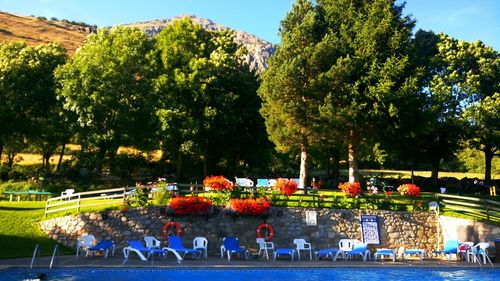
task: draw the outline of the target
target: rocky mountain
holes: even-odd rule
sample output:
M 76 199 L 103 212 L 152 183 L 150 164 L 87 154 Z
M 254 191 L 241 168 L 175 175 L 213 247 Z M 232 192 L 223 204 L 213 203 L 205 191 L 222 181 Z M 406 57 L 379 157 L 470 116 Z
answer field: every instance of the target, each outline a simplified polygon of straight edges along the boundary
M 244 46 L 248 50 L 248 54 L 245 58 L 250 67 L 260 72 L 267 68 L 267 59 L 274 53 L 276 49 L 274 45 L 254 35 L 241 31 L 235 31 L 235 41 Z M 153 20 L 144 22 L 139 22 L 131 24 L 127 24 L 126 26 L 132 26 L 140 29 L 150 36 L 155 36 L 166 26 L 172 23 L 173 21 L 187 17 L 191 19 L 195 23 L 201 25 L 204 29 L 212 31 L 219 31 L 231 28 L 217 24 L 208 19 L 201 18 L 191 15 L 182 15 L 172 18 L 174 19 Z
M 0 11 L 0 41 L 25 41 L 31 45 L 45 44 L 51 42 L 59 42 L 67 49 L 70 56 L 75 52 L 77 48 L 83 44 L 87 35 L 95 30 L 93 26 L 84 26 L 72 23 L 66 20 L 48 19 L 43 17 L 25 16 L 14 15 L 9 13 Z M 267 59 L 275 52 L 276 48 L 272 44 L 253 35 L 242 31 L 235 31 L 235 41 L 240 44 L 246 47 L 248 54 L 245 58 L 252 69 L 256 69 L 259 73 L 267 68 Z M 177 16 L 172 19 L 156 20 L 127 24 L 124 26 L 130 26 L 139 28 L 149 35 L 154 36 L 160 32 L 164 27 L 181 18 L 188 17 L 194 22 L 211 31 L 221 31 L 229 28 L 215 23 L 208 19 L 200 18 L 190 15 L 185 16 Z

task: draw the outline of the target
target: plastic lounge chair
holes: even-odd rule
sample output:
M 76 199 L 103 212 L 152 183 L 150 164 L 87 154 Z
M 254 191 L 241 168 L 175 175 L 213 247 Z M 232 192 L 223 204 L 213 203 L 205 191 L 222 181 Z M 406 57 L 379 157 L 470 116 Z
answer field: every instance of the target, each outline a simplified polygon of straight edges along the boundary
M 257 179 L 257 182 L 256 187 L 265 187 L 265 188 L 269 187 L 269 183 L 268 179 Z
M 144 239 L 146 243 L 146 247 L 149 248 L 155 249 L 159 249 L 161 248 L 161 244 L 160 240 L 159 240 L 152 236 L 145 236 Z
M 378 257 L 379 258 L 381 259 L 387 256 L 387 257 L 391 258 L 394 263 L 396 260 L 396 254 L 394 250 L 392 249 L 383 248 L 381 249 L 377 249 L 375 254 L 374 255 L 374 259 L 376 262 Z
M 325 256 L 323 257 L 327 258 L 330 256 L 332 257 L 332 261 L 335 262 L 340 255 L 342 255 L 342 253 L 343 251 L 337 248 L 327 248 L 329 249 L 324 249 L 316 251 L 315 252 L 315 258 L 317 261 L 320 257 Z
M 89 252 L 95 253 L 96 251 L 100 251 L 104 252 L 104 257 L 107 258 L 110 250 L 112 251 L 112 255 L 114 255 L 115 249 L 115 245 L 113 241 L 109 240 L 104 240 L 100 241 L 94 246 L 87 249 L 86 253 L 86 257 L 88 256 Z
M 228 261 L 230 261 L 232 252 L 233 253 L 237 253 L 239 257 L 239 254 L 244 253 L 245 257 L 245 259 L 248 259 L 249 255 L 249 251 L 244 248 L 240 247 L 238 238 L 229 236 L 223 239 L 223 244 L 221 247 L 221 257 L 223 257 L 225 252 L 226 254 L 227 252 Z
M 309 251 L 310 256 L 310 260 L 312 260 L 312 248 L 311 244 L 305 241 L 305 239 L 294 239 L 293 242 L 296 246 L 297 253 L 299 261 L 301 258 L 301 252 L 299 251 Z
M 343 251 L 342 252 L 342 258 L 346 258 L 346 257 L 345 253 L 352 250 L 354 244 L 361 243 L 361 241 L 354 239 L 340 239 L 338 245 L 339 243 L 339 250 Z
M 140 241 L 135 240 L 131 240 L 129 241 L 128 242 L 129 246 L 123 248 L 123 252 L 125 260 L 123 263 L 127 262 L 131 252 L 133 252 L 137 254 L 141 260 L 146 261 L 155 254 L 160 254 L 158 255 L 166 256 L 166 251 L 162 249 L 157 249 L 145 247 Z
M 204 237 L 195 237 L 193 240 L 193 249 L 197 249 L 203 252 L 205 259 L 207 259 L 208 255 L 208 240 Z
M 482 260 L 485 265 L 487 261 L 493 266 L 493 265 L 487 253 L 487 248 L 489 248 L 489 243 L 481 242 L 483 243 L 479 243 L 471 248 L 469 252 L 469 254 L 473 257 L 471 257 L 473 262 L 476 262 L 481 263 L 481 260 Z M 480 256 L 482 256 L 482 259 L 480 259 L 479 255 Z
M 441 251 L 435 251 L 435 253 L 439 254 L 443 254 L 448 255 L 448 261 L 451 261 L 451 257 L 454 253 L 456 257 L 458 260 L 458 247 L 460 244 L 461 243 L 457 240 L 447 240 L 444 245 L 444 249 Z
M 194 258 L 199 259 L 201 255 L 201 250 L 197 249 L 193 249 L 184 247 L 181 238 L 178 236 L 169 236 L 168 239 L 169 243 L 169 247 L 167 247 L 174 250 L 177 252 L 184 258 L 186 254 L 191 254 Z
M 275 250 L 273 256 L 273 261 L 275 261 L 277 257 L 278 257 L 281 255 L 288 255 L 290 256 L 292 261 L 294 261 L 295 249 L 289 248 L 279 248 Z
M 421 249 L 410 249 L 403 251 L 402 257 L 403 261 L 407 255 L 411 256 L 414 255 L 418 255 L 419 259 L 422 260 L 424 259 L 425 255 L 425 250 Z
M 358 244 L 354 244 L 353 248 L 351 251 L 347 251 L 346 254 L 347 259 L 351 258 L 355 256 L 360 255 L 363 259 L 365 262 L 370 255 L 370 251 L 367 248 L 367 244 L 363 243 L 356 243 Z
M 96 240 L 94 236 L 92 235 L 87 234 L 87 235 L 80 236 L 77 240 L 77 243 L 76 248 L 77 246 L 76 255 L 76 259 L 81 251 L 87 251 L 90 247 L 94 246 Z
M 272 242 L 268 242 L 263 238 L 256 238 L 256 242 L 259 246 L 259 250 L 258 254 L 261 255 L 261 252 L 263 252 L 268 260 L 269 260 L 269 254 L 268 252 L 269 250 L 274 251 L 274 243 Z

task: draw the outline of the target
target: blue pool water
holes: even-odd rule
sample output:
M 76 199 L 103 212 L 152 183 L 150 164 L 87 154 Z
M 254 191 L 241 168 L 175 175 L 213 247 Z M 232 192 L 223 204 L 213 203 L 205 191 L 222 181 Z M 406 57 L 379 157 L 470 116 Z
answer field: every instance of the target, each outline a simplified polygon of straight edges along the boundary
M 413 281 L 438 280 L 473 280 L 496 281 L 500 280 L 500 269 L 485 268 L 481 269 L 437 268 L 315 268 L 311 269 L 297 268 L 248 269 L 244 268 L 231 269 L 205 268 L 178 268 L 174 269 L 148 268 L 131 269 L 125 268 L 112 269 L 104 268 L 71 268 L 44 270 L 39 269 L 33 270 L 19 268 L 0 271 L 0 281 L 19 281 L 34 278 L 43 271 L 47 276 L 47 281 L 78 281 L 82 280 L 103 281 L 171 280 L 178 281 L 192 281 L 196 280 L 217 281 L 264 281 L 268 280 L 272 281 L 339 280 L 345 281 L 356 280 L 409 280 Z

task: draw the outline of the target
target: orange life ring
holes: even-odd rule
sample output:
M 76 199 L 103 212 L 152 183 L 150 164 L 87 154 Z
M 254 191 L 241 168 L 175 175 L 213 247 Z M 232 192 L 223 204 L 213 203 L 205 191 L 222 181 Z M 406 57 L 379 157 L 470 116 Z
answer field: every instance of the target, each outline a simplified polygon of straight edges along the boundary
M 261 230 L 265 228 L 267 229 L 267 239 L 265 240 L 269 241 L 272 240 L 274 233 L 272 226 L 267 224 L 262 224 L 260 225 L 259 225 L 256 231 L 257 237 L 260 238 L 266 238 L 261 234 Z
M 169 221 L 171 222 L 166 223 L 163 228 L 163 234 L 166 240 L 167 239 L 168 239 L 169 234 L 174 233 L 172 232 L 169 233 L 169 231 L 170 227 L 174 227 L 177 231 L 176 235 L 179 236 L 180 236 L 182 232 L 180 224 L 174 221 Z

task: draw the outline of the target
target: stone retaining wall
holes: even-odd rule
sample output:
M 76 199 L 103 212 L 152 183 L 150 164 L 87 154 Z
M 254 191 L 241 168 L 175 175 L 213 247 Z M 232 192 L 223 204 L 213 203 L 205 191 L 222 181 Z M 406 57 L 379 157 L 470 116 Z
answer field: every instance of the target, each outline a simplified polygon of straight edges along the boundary
M 434 213 L 426 212 L 404 212 L 352 210 L 287 208 L 272 207 L 271 215 L 266 222 L 274 227 L 274 239 L 275 247 L 290 247 L 294 238 L 305 238 L 316 249 L 331 247 L 338 247 L 338 241 L 343 238 L 356 238 L 361 240 L 361 233 L 360 214 L 366 214 L 378 215 L 381 241 L 381 245 L 373 245 L 374 248 L 391 248 L 401 250 L 405 248 L 421 248 L 430 251 L 435 249 L 436 239 L 436 218 Z M 160 207 L 148 207 L 124 211 L 112 211 L 104 213 L 88 213 L 45 220 L 40 223 L 40 227 L 52 238 L 67 246 L 74 247 L 78 237 L 84 234 L 93 234 L 98 240 L 105 239 L 113 239 L 119 248 L 126 246 L 128 240 L 143 240 L 144 235 L 151 235 L 160 238 L 163 242 L 162 233 L 163 226 L 172 218 L 160 212 Z M 209 242 L 209 255 L 220 255 L 220 246 L 223 237 L 230 235 L 239 237 L 241 245 L 255 251 L 257 246 L 255 242 L 257 227 L 264 222 L 263 217 L 253 216 L 239 216 L 233 217 L 222 213 L 208 217 L 199 216 L 179 216 L 174 219 L 182 226 L 182 238 L 186 247 L 191 247 L 193 238 L 197 236 L 205 236 Z M 317 210 L 317 226 L 306 226 L 306 211 Z

